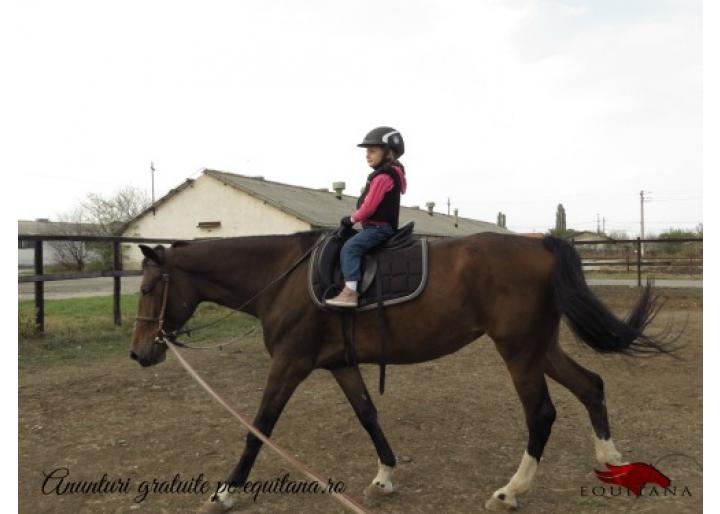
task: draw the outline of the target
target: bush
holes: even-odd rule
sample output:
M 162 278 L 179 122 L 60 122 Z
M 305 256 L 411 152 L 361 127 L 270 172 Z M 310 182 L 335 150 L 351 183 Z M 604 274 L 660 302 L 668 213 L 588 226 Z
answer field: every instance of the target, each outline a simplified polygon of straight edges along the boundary
M 684 250 L 688 250 L 692 248 L 688 243 L 683 243 L 675 240 L 702 237 L 692 230 L 676 229 L 672 228 L 662 233 L 656 238 L 667 241 L 667 243 L 658 243 L 654 249 L 655 251 L 659 251 L 668 254 L 676 254 Z

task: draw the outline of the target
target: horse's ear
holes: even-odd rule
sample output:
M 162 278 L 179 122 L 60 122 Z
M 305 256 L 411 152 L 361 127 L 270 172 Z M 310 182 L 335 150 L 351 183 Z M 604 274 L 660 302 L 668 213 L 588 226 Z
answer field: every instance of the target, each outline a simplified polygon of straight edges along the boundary
M 140 243 L 139 247 L 144 256 L 148 259 L 158 264 L 162 264 L 164 257 L 164 248 L 159 245 L 154 249 Z

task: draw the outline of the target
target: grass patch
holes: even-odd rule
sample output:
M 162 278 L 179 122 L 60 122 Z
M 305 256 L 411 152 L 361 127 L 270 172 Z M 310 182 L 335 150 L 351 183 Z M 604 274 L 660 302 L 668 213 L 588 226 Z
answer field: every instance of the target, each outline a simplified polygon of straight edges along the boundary
M 137 310 L 138 294 L 121 295 L 121 310 L 123 322 L 121 326 L 114 326 L 112 312 L 112 297 L 98 297 L 45 300 L 45 333 L 39 336 L 34 334 L 34 301 L 19 301 L 19 344 L 18 351 L 19 367 L 51 365 L 83 360 L 125 356 L 129 353 L 133 322 Z M 243 313 L 237 313 L 213 326 L 205 328 L 193 334 L 189 342 L 192 344 L 237 336 L 251 330 L 261 331 L 258 320 Z M 218 320 L 232 311 L 214 304 L 204 303 L 199 306 L 188 325 L 190 327 Z

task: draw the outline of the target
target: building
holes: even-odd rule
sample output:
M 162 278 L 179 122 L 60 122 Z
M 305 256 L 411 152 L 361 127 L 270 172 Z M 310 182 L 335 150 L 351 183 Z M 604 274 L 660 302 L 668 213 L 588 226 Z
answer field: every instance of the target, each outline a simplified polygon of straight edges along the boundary
M 18 220 L 18 235 L 56 235 L 60 234 L 87 235 L 98 234 L 100 229 L 97 225 L 89 223 L 69 222 L 53 222 L 46 218 L 38 218 L 34 220 Z M 18 268 L 25 268 L 34 266 L 34 241 L 19 241 L 18 248 Z M 61 259 L 59 255 L 58 246 L 62 244 L 45 241 L 43 245 L 43 264 L 52 266 L 60 264 Z M 97 258 L 97 253 L 90 251 L 88 257 L 92 259 Z M 84 243 L 74 242 L 72 244 L 80 245 Z
M 566 237 L 566 239 L 573 242 L 606 241 L 610 244 L 597 243 L 599 244 L 584 244 L 578 247 L 583 253 L 604 251 L 612 247 L 613 239 L 603 233 L 588 231 L 583 231 L 581 232 L 576 232 Z
M 188 179 L 125 225 L 121 234 L 127 237 L 197 239 L 270 234 L 285 234 L 314 229 L 337 227 L 341 217 L 354 211 L 357 197 L 343 194 L 344 183 L 334 183 L 335 190 L 309 188 L 270 181 L 263 178 L 205 169 L 197 179 Z M 401 207 L 400 224 L 415 221 L 415 233 L 429 237 L 462 236 L 486 231 L 510 233 L 509 231 L 494 224 L 471 219 L 446 215 L 413 207 Z M 142 258 L 136 246 L 126 254 L 126 266 L 136 266 Z
M 582 242 L 587 241 L 608 241 L 612 243 L 613 239 L 603 233 L 599 233 L 590 231 L 584 231 L 580 232 L 576 232 L 569 235 L 565 238 L 574 242 L 578 241 Z

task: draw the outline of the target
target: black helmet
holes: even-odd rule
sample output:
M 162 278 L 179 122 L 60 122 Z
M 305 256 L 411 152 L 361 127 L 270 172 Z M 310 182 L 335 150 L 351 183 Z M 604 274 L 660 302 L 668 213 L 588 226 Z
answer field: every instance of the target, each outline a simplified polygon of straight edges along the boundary
M 388 148 L 393 151 L 395 158 L 398 158 L 404 154 L 404 143 L 403 138 L 399 131 L 387 126 L 381 126 L 370 131 L 364 138 L 363 142 L 357 145 L 359 147 L 380 146 Z

